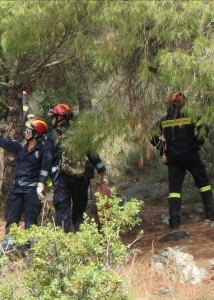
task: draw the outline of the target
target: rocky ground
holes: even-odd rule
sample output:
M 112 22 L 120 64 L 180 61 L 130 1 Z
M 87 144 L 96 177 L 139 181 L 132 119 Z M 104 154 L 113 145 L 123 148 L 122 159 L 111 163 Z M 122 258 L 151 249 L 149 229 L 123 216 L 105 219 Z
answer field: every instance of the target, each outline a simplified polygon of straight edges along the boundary
M 212 277 L 214 274 L 213 266 L 214 262 L 214 224 L 209 222 L 204 221 L 204 217 L 201 203 L 196 203 L 192 206 L 188 205 L 183 205 L 182 210 L 181 226 L 175 230 L 170 229 L 167 223 L 168 218 L 167 187 L 166 183 L 158 184 L 142 179 L 128 183 L 122 193 L 128 198 L 135 197 L 139 199 L 143 199 L 145 204 L 141 210 L 142 223 L 133 231 L 125 235 L 123 239 L 126 244 L 131 244 L 136 238 L 137 234 L 140 230 L 144 230 L 144 236 L 137 241 L 132 248 L 132 259 L 127 266 L 126 272 L 130 281 L 130 290 L 135 300 L 152 299 L 157 299 L 210 300 L 214 299 L 214 281 Z M 159 274 L 152 272 L 151 263 L 155 255 L 167 247 L 171 247 L 185 253 L 191 254 L 196 265 L 207 269 L 207 275 L 201 282 L 196 284 L 184 283 L 179 283 L 179 278 L 173 281 L 169 279 L 169 268 L 167 268 Z

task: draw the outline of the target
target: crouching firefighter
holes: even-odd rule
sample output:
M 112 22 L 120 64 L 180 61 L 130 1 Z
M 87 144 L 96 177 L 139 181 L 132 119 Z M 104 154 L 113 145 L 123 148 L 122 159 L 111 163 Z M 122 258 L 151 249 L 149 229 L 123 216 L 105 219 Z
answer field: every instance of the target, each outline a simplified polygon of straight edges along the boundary
M 169 223 L 171 228 L 177 228 L 180 223 L 180 212 L 182 200 L 181 196 L 182 188 L 186 170 L 190 172 L 194 179 L 195 183 L 199 190 L 203 201 L 205 215 L 207 219 L 214 220 L 214 208 L 211 188 L 204 164 L 202 163 L 199 152 L 201 146 L 204 142 L 204 138 L 200 137 L 200 127 L 193 123 L 190 117 L 185 115 L 182 111 L 183 106 L 184 107 L 186 98 L 181 92 L 175 92 L 177 93 L 172 93 L 167 96 L 167 113 L 156 125 L 157 131 L 153 136 L 151 141 L 152 145 L 158 149 L 164 161 L 168 167 L 169 189 L 168 204 L 169 202 Z
M 44 146 L 44 136 L 46 135 L 48 128 L 46 121 L 43 118 L 35 117 L 25 123 L 24 140 L 23 142 L 8 139 L 1 136 L 0 139 L 0 147 L 1 147 L 10 152 L 17 155 L 15 173 L 13 182 L 8 195 L 5 212 L 5 217 L 6 223 L 5 232 L 6 236 L 1 247 L 8 247 L 8 243 L 12 248 L 13 242 L 7 236 L 13 223 L 19 224 L 22 216 L 25 224 L 25 229 L 29 229 L 32 224 L 37 225 L 37 221 L 43 204 L 44 198 L 45 181 L 51 168 L 53 156 L 51 149 L 46 148 L 45 154 L 43 150 Z
M 94 167 L 100 175 L 102 181 L 104 178 L 106 169 L 99 155 L 88 155 L 86 160 L 84 157 L 80 162 L 75 163 L 66 158 L 66 154 L 64 150 L 62 150 L 60 143 L 64 136 L 66 136 L 66 129 L 68 129 L 70 121 L 73 117 L 72 107 L 67 104 L 58 104 L 52 109 L 48 113 L 52 120 L 53 131 L 48 136 L 46 144 L 48 145 L 52 143 L 54 146 L 54 160 L 51 173 L 52 175 L 54 186 L 54 191 L 53 204 L 55 208 L 55 221 L 56 225 L 62 227 L 66 233 L 71 231 L 71 226 L 73 223 L 74 231 L 77 232 L 83 220 L 83 215 L 86 210 L 88 199 L 88 188 L 90 183 L 90 179 L 94 177 Z

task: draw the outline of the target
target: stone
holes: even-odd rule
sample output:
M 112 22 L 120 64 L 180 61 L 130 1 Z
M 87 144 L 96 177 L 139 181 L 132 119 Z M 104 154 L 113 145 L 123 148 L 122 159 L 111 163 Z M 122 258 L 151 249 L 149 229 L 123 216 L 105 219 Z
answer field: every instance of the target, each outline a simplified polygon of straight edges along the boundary
M 167 234 L 159 239 L 160 242 L 162 243 L 171 241 L 175 241 L 185 238 L 189 237 L 189 233 L 186 231 L 175 231 L 177 232 L 172 232 Z
M 176 249 L 169 247 L 164 249 L 158 254 L 153 257 L 151 264 L 152 270 L 158 274 L 161 274 L 165 270 L 167 273 L 168 279 L 182 283 L 198 284 L 205 278 L 208 276 L 208 271 L 204 268 L 197 266 L 193 260 L 193 256 L 187 253 L 182 252 Z
M 193 208 L 197 213 L 202 214 L 204 213 L 204 208 L 202 203 L 194 203 L 193 206 Z

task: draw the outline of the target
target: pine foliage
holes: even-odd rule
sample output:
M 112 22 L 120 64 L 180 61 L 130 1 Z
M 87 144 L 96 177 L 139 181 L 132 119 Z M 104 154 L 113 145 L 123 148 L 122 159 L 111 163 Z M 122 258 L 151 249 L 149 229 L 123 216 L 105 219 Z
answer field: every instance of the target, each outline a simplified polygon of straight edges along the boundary
M 112 99 L 112 101 L 107 101 L 102 103 L 101 111 L 96 111 L 95 109 L 89 112 L 83 112 L 72 122 L 70 127 L 66 132 L 65 136 L 62 140 L 61 144 L 62 148 L 66 149 L 67 156 L 73 161 L 77 161 L 89 154 L 93 155 L 99 152 L 103 147 L 104 143 L 108 140 L 114 139 L 115 135 L 122 135 L 127 127 L 127 123 L 125 118 L 120 116 L 122 113 L 122 106 L 120 105 Z
M 135 107 L 138 108 L 140 104 L 148 108 L 153 91 L 156 99 L 156 105 L 161 106 L 157 103 L 161 100 L 158 96 L 161 92 L 163 101 L 167 91 L 178 90 L 183 91 L 189 100 L 190 108 L 190 113 L 194 113 L 191 109 L 192 104 L 199 101 L 210 110 L 207 105 L 210 101 L 213 102 L 213 89 L 214 63 L 213 54 L 214 49 L 213 38 L 214 26 L 213 21 L 214 13 L 214 3 L 211 1 L 115 1 L 106 1 L 103 10 L 102 20 L 100 22 L 107 31 L 103 31 L 98 49 L 98 54 L 95 62 L 105 70 L 115 73 L 124 78 L 120 87 L 122 91 L 126 90 L 130 103 L 130 108 L 132 111 L 133 101 Z M 145 86 L 148 90 L 146 99 L 144 96 L 145 92 L 144 88 Z M 156 89 L 156 85 L 161 86 L 162 83 L 161 91 Z M 199 117 L 202 111 L 195 111 Z M 150 90 L 148 87 L 149 84 L 153 86 Z
M 6 1 L 0 0 L 0 7 L 1 16 L 0 25 L 0 56 L 1 62 L 0 67 L 1 85 L 9 87 L 11 85 L 19 89 L 29 87 L 33 90 L 41 86 L 43 90 L 51 88 L 48 77 L 52 76 L 55 80 L 53 84 L 58 91 L 64 91 L 68 100 L 84 102 L 81 108 L 90 108 L 91 99 L 113 101 L 114 98 L 123 105 L 117 120 L 126 120 L 130 130 L 126 129 L 126 133 L 135 140 L 138 145 L 148 141 L 152 126 L 163 112 L 165 105 L 164 99 L 167 92 L 180 90 L 185 94 L 188 100 L 186 109 L 193 119 L 201 119 L 202 123 L 213 123 L 214 117 L 213 100 L 214 64 L 214 2 L 205 0 L 191 1 L 130 1 L 74 1 L 60 0 L 41 1 L 37 0 L 31 1 Z M 94 113 L 79 118 L 77 124 L 88 134 L 88 141 L 81 137 L 81 133 L 77 132 L 74 136 L 79 138 L 75 143 L 73 138 L 69 147 L 81 154 L 81 145 L 93 152 L 98 149 L 107 136 L 114 135 L 115 131 L 121 131 L 120 122 L 116 124 L 112 114 L 104 118 L 105 126 Z M 104 84 L 106 88 L 106 94 L 101 97 L 97 97 L 97 90 L 101 90 Z M 62 68 L 51 71 L 55 65 L 61 65 Z M 78 131 L 73 123 L 73 130 Z M 88 121 L 84 125 L 84 118 Z M 79 140 L 82 144 L 77 146 Z M 62 102 L 68 102 L 64 98 Z M 89 141 L 94 140 L 93 145 Z

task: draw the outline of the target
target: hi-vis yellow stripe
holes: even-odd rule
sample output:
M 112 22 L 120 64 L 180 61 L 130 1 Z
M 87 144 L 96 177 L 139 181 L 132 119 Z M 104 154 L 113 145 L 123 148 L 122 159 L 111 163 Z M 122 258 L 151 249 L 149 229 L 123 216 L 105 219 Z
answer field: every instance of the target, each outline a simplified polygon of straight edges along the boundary
M 181 194 L 179 193 L 169 193 L 168 199 L 169 198 L 181 198 Z
M 28 111 L 28 106 L 23 106 L 23 111 Z
M 62 105 L 66 108 L 69 109 L 69 106 L 65 104 L 60 104 Z
M 201 193 L 204 192 L 211 190 L 211 186 L 209 185 L 207 186 L 205 186 L 201 188 L 199 188 L 199 190 Z
M 40 120 L 35 120 L 34 123 L 41 123 L 47 128 L 48 128 L 46 123 L 44 121 Z
M 166 120 L 161 122 L 162 128 L 170 127 L 179 126 L 190 124 L 191 124 L 191 122 L 190 118 L 179 118 L 181 119 Z
M 33 114 L 29 114 L 28 113 L 27 118 L 32 118 L 36 116 Z
M 48 128 L 46 123 L 44 121 L 40 120 L 34 120 L 34 123 L 41 123 L 47 128 Z M 32 131 L 34 129 L 32 125 L 28 120 L 25 124 L 25 126 L 31 129 Z

